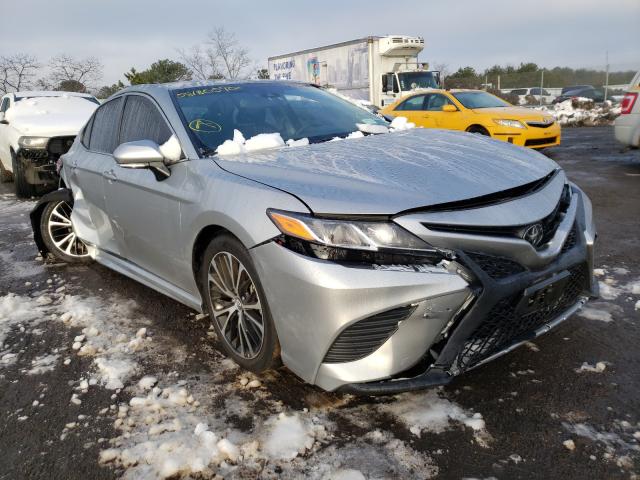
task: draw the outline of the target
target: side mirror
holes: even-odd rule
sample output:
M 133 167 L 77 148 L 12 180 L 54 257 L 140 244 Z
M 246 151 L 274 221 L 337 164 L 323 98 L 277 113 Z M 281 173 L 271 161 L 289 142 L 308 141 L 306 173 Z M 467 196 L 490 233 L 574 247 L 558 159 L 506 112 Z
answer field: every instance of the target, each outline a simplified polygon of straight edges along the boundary
M 455 106 L 450 104 L 447 104 L 442 107 L 442 111 L 445 112 L 457 112 L 458 110 Z
M 0 124 L 3 124 L 8 125 L 9 123 L 5 118 L 5 112 L 0 112 Z
M 145 169 L 151 169 L 159 181 L 170 176 L 170 171 L 165 164 L 165 159 L 159 147 L 155 142 L 148 140 L 137 141 L 124 143 L 117 147 L 113 154 L 116 161 L 122 168 Z

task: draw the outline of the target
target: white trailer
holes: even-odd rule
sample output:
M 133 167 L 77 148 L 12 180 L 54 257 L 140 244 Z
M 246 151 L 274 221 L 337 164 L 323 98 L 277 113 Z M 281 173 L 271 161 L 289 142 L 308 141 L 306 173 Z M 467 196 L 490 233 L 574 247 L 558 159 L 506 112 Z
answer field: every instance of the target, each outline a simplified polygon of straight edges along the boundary
M 440 72 L 428 71 L 428 64 L 418 62 L 418 55 L 424 48 L 424 38 L 394 35 L 392 36 L 372 36 L 332 45 L 271 57 L 268 60 L 270 79 L 291 80 L 312 83 L 325 87 L 333 87 L 343 94 L 356 99 L 367 100 L 380 107 L 393 102 L 398 98 L 419 89 L 440 87 Z

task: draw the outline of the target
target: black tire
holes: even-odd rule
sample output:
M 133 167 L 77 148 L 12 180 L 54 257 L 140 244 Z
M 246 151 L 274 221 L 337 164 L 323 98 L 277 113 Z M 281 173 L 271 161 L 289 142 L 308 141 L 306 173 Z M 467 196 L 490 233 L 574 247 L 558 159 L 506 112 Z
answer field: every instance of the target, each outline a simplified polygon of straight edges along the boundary
M 36 186 L 27 182 L 22 161 L 19 160 L 14 152 L 11 151 L 14 182 L 16 195 L 20 198 L 30 198 L 37 194 Z
M 13 174 L 4 168 L 4 167 L 1 160 L 0 161 L 0 183 L 8 183 L 12 181 L 13 181 Z
M 44 207 L 40 221 L 40 230 L 42 239 L 50 254 L 59 260 L 73 264 L 87 264 L 92 261 L 86 246 L 81 240 L 76 238 L 74 230 L 72 225 L 52 225 L 51 222 L 64 223 L 59 216 L 61 214 L 66 217 L 70 216 L 72 205 L 65 201 L 51 201 Z M 67 242 L 60 242 L 70 234 L 75 235 Z
M 479 125 L 474 125 L 470 127 L 469 127 L 466 131 L 470 133 L 478 134 L 486 136 L 490 136 L 489 132 L 483 127 Z
M 215 330 L 224 353 L 244 369 L 257 373 L 280 366 L 280 348 L 274 323 L 272 319 L 263 288 L 250 256 L 242 244 L 230 234 L 224 234 L 216 237 L 210 242 L 203 256 L 198 275 L 205 306 Z M 251 282 L 254 287 L 246 300 L 238 294 L 235 308 L 231 296 L 227 296 L 210 281 L 210 268 L 218 282 L 220 279 L 211 265 L 215 256 L 216 261 L 231 257 L 238 261 L 245 271 L 244 282 L 238 281 L 246 286 Z M 253 356 L 241 355 L 240 350 L 240 324 L 245 332 L 245 339 L 252 340 L 260 333 L 256 326 L 257 310 L 245 310 L 245 306 L 259 304 L 262 327 L 262 341 Z M 229 313 L 225 319 L 220 312 L 217 318 L 213 311 L 226 310 L 230 308 L 238 309 Z M 246 325 L 242 324 L 249 312 L 253 322 L 246 321 Z M 223 333 L 223 321 L 227 334 Z M 242 273 L 238 273 L 239 278 L 243 278 Z M 236 271 L 240 272 L 239 266 Z M 240 307 L 236 306 L 239 301 Z

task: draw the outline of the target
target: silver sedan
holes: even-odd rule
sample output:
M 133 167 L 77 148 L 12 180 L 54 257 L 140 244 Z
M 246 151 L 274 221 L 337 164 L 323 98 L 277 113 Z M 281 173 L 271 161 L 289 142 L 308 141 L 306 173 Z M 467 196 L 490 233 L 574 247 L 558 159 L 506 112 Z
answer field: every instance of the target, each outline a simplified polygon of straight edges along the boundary
M 43 198 L 31 215 L 39 250 L 70 262 L 94 260 L 210 316 L 223 351 L 243 367 L 257 373 L 283 363 L 302 379 L 326 389 L 368 394 L 394 393 L 448 383 L 453 377 L 486 362 L 551 329 L 579 309 L 598 288 L 593 279 L 593 249 L 596 236 L 590 201 L 555 162 L 536 152 L 473 134 L 429 129 L 411 129 L 401 122 L 391 126 L 367 111 L 312 85 L 268 81 L 134 86 L 121 91 L 99 107 L 62 161 L 63 188 Z

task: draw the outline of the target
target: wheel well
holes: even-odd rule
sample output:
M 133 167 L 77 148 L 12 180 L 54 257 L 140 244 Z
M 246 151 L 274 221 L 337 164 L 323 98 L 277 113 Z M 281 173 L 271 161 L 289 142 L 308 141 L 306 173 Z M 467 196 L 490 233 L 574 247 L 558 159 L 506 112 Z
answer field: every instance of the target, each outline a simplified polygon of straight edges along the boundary
M 486 135 L 488 136 L 490 135 L 488 131 L 484 126 L 477 124 L 473 124 L 466 129 L 467 132 L 481 132 Z
M 200 287 L 199 270 L 202 264 L 202 260 L 204 253 L 212 239 L 222 234 L 228 234 L 236 238 L 237 238 L 233 233 L 223 227 L 216 225 L 210 225 L 203 228 L 198 234 L 194 243 L 192 254 L 192 270 L 198 286 Z

